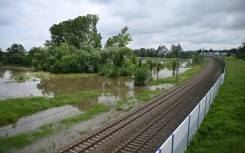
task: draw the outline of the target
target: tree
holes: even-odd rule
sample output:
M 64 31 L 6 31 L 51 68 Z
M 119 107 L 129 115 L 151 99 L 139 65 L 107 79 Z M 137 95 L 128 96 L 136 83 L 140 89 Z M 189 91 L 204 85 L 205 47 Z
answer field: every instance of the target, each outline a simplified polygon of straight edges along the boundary
M 121 33 L 118 34 L 118 35 L 110 37 L 107 41 L 105 47 L 116 47 L 123 48 L 127 46 L 132 40 L 132 38 L 128 32 L 128 28 L 126 25 L 122 30 L 121 28 Z
M 67 44 L 75 46 L 76 48 L 80 48 L 81 43 L 84 42 L 87 44 L 91 44 L 96 48 L 101 48 L 101 39 L 102 39 L 101 35 L 97 32 L 97 28 L 96 26 L 99 20 L 98 16 L 89 14 L 85 16 L 78 16 L 77 18 L 64 21 L 58 24 L 54 24 L 50 29 L 51 35 L 51 41 L 46 41 L 46 45 L 48 46 L 53 44 L 58 46 L 62 43 L 67 43 Z
M 4 54 L 1 48 L 0 49 L 0 62 L 1 60 L 0 65 L 3 60 L 3 56 Z
M 147 62 L 147 64 L 149 68 L 151 74 L 154 66 L 154 65 L 153 61 L 151 59 L 147 59 L 146 64 Z
M 159 77 L 159 73 L 160 71 L 163 67 L 163 65 L 158 61 L 156 65 L 157 75 L 157 80 Z
M 202 65 L 203 64 L 205 59 L 204 60 L 204 56 L 200 54 L 197 54 L 193 56 L 192 61 L 193 64 Z
M 10 64 L 23 64 L 23 59 L 24 61 L 25 52 L 24 54 L 25 50 L 24 47 L 20 44 L 15 44 L 11 45 L 7 50 L 7 63 Z
M 142 86 L 147 84 L 149 82 L 151 75 L 149 69 L 146 65 L 142 65 L 142 66 L 137 68 L 134 74 L 134 85 L 138 86 Z

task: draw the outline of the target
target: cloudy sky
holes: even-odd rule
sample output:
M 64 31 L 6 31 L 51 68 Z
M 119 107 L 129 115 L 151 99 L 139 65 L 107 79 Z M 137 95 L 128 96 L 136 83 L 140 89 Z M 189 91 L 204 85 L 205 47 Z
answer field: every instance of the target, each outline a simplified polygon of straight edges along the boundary
M 139 48 L 157 48 L 159 44 L 163 44 L 170 49 L 171 44 L 179 44 L 186 50 L 196 50 L 201 48 L 210 49 L 226 49 L 235 48 L 245 41 L 245 0 L 0 0 L 0 49 L 5 50 L 14 43 L 22 44 L 27 51 L 34 46 L 43 46 L 45 40 L 50 40 L 50 34 L 49 29 L 53 24 L 57 24 L 63 21 L 88 14 L 97 14 L 100 19 L 97 27 L 103 38 L 102 43 L 104 44 L 108 37 L 118 34 L 123 27 L 127 25 L 133 40 L 129 46 L 134 49 Z

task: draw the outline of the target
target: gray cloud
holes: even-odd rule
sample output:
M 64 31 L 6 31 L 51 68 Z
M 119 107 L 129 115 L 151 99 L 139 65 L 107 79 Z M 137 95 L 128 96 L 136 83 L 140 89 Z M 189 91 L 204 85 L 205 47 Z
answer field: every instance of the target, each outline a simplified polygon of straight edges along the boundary
M 121 1 L 117 0 L 82 0 L 84 1 L 73 0 L 69 1 L 63 0 L 50 1 L 46 0 L 39 1 L 33 0 L 6 0 L 0 2 L 0 47 L 5 49 L 14 43 L 22 43 L 27 50 L 34 46 L 42 46 L 46 39 L 50 39 L 49 29 L 52 25 L 68 19 L 74 18 L 80 15 L 93 14 L 98 14 L 100 20 L 98 24 L 98 29 L 103 38 L 102 41 L 104 44 L 108 37 L 118 34 L 125 25 L 129 26 L 129 31 L 133 38 L 133 42 L 128 46 L 134 48 L 139 48 L 143 47 L 148 48 L 152 47 L 157 48 L 160 43 L 168 46 L 169 48 L 172 43 L 176 44 L 181 43 L 184 49 L 192 49 L 207 48 L 220 49 L 238 47 L 245 39 L 245 12 L 244 8 L 245 4 L 245 0 L 235 0 L 231 1 L 223 0 L 214 0 L 210 1 L 200 0 L 128 0 Z

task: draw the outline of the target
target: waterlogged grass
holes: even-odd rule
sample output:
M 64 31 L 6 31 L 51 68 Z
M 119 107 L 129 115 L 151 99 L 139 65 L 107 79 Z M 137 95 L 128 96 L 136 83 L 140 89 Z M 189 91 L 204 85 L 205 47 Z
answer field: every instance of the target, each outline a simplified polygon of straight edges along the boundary
M 105 112 L 109 111 L 109 106 L 101 104 L 95 104 L 95 105 L 91 107 L 84 113 L 80 115 L 65 119 L 61 120 L 61 122 L 68 125 L 79 122 L 80 121 L 84 121 L 90 119 L 95 116 L 103 112 Z
M 150 82 L 150 85 L 156 85 L 168 83 L 175 84 L 177 85 L 189 79 L 195 75 L 196 74 L 200 72 L 207 66 L 208 62 L 206 61 L 205 60 L 205 64 L 201 65 L 196 65 L 192 66 L 192 67 L 183 73 L 182 73 L 178 76 L 178 80 L 176 80 L 176 76 L 173 76 L 165 78 L 154 80 Z
M 10 124 L 15 122 L 22 117 L 25 116 L 33 114 L 37 112 L 51 108 L 67 105 L 69 105 L 83 102 L 87 100 L 94 99 L 101 95 L 101 91 L 86 91 L 88 92 L 84 92 L 67 95 L 60 96 L 52 98 L 38 97 L 32 97 L 22 98 L 10 99 L 4 100 L 0 102 L 0 126 L 2 126 Z
M 38 71 L 30 73 L 30 75 L 41 79 L 52 78 L 64 78 L 62 77 L 69 78 L 74 78 L 87 77 L 96 76 L 99 74 L 95 73 L 84 73 L 68 74 L 55 74 L 48 72 L 41 71 Z
M 127 97 L 122 99 L 117 102 L 116 109 L 120 111 L 128 111 L 140 104 L 146 102 L 155 97 L 158 96 L 163 93 L 167 91 L 165 90 L 158 89 L 156 90 L 146 90 L 140 93 L 135 96 L 131 97 Z M 190 69 L 179 75 L 179 79 L 177 81 L 175 76 L 154 80 L 150 82 L 150 85 L 158 85 L 168 83 L 177 85 L 189 79 L 195 75 L 200 72 L 207 66 L 208 62 L 206 60 L 205 64 L 201 65 L 195 65 L 190 68 Z
M 79 132 L 80 135 L 84 135 L 88 133 L 88 131 L 84 130 L 83 130 Z
M 119 111 L 128 111 L 135 107 L 136 106 L 149 100 L 159 95 L 165 91 L 166 90 L 162 90 L 158 89 L 156 90 L 146 90 L 136 95 L 136 96 L 124 98 L 118 101 L 117 100 L 116 109 Z
M 31 67 L 27 67 L 15 65 L 5 65 L 3 66 L 2 67 L 2 68 L 7 69 L 15 69 L 28 71 L 32 71 L 35 69 Z
M 83 114 L 65 119 L 62 120 L 57 123 L 48 124 L 40 127 L 38 130 L 32 132 L 26 133 L 22 133 L 15 136 L 0 138 L 0 153 L 7 152 L 7 150 L 15 148 L 16 149 L 22 148 L 29 144 L 34 143 L 32 142 L 38 141 L 38 139 L 42 138 L 51 134 L 58 132 L 67 127 L 70 125 L 80 122 L 88 120 L 99 114 L 103 112 L 109 111 L 109 106 L 101 104 L 95 104 L 95 105 L 87 109 Z M 86 131 L 80 131 L 79 133 L 82 135 L 86 134 L 88 132 Z
M 57 130 L 58 129 L 53 127 L 55 126 L 51 124 L 46 124 L 48 125 L 41 126 L 37 131 L 26 133 L 21 133 L 17 135 L 9 137 L 1 138 L 0 139 L 0 153 L 2 153 L 6 152 L 10 149 L 14 149 L 13 148 L 17 149 L 22 148 L 29 144 L 30 144 L 34 141 L 38 140 L 38 139 L 48 135 Z
M 245 138 L 245 90 L 245 61 L 240 59 L 232 58 L 226 58 L 227 66 L 225 80 L 224 84 L 221 87 L 218 94 L 215 98 L 214 102 L 211 107 L 208 113 L 195 136 L 194 136 L 186 153 L 241 153 L 245 153 L 245 144 L 244 146 Z
M 19 134 L 15 136 L 11 137 L 4 138 L 0 138 L 0 153 L 3 153 L 8 152 L 6 151 L 10 148 L 20 148 L 25 146 L 31 143 L 32 141 L 29 139 L 27 134 L 21 133 L 23 134 Z

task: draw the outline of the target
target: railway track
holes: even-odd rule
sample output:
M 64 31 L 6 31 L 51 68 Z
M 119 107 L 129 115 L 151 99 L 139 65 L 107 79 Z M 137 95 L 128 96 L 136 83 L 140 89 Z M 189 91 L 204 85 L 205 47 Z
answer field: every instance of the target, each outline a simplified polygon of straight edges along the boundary
M 196 99 L 203 94 L 204 95 L 206 90 L 211 86 L 215 79 L 218 75 L 217 70 L 221 62 L 212 58 L 209 58 L 210 61 L 208 66 L 200 73 L 195 76 L 191 79 L 180 85 L 172 91 L 162 95 L 154 99 L 145 105 L 142 106 L 127 115 L 124 116 L 105 127 L 94 132 L 88 136 L 67 147 L 58 153 L 67 153 L 90 152 L 142 152 L 154 138 L 156 134 L 160 131 L 166 131 L 171 123 L 182 114 L 187 112 L 191 108 L 190 105 L 195 105 L 195 99 Z

